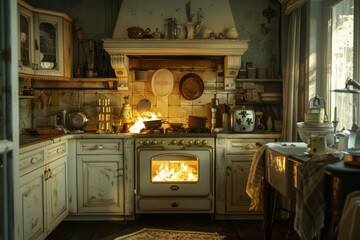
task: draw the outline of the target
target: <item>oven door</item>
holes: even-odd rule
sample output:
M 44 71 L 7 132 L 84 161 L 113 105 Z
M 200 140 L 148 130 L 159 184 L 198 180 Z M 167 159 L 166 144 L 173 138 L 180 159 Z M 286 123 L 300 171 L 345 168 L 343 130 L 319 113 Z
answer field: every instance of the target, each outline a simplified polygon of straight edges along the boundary
M 205 149 L 187 150 L 166 150 L 142 149 L 138 151 L 137 162 L 137 192 L 139 196 L 209 196 L 213 192 L 211 191 L 213 184 L 212 180 L 213 178 L 213 157 L 211 149 L 203 148 Z

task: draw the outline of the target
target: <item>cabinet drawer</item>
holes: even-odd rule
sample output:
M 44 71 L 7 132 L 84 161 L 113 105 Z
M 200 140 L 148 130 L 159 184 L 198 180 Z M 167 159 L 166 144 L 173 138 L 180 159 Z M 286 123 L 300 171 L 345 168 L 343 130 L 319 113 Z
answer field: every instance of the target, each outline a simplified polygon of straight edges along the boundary
M 123 140 L 121 139 L 117 140 L 111 139 L 90 139 L 88 140 L 78 140 L 77 143 L 77 154 L 123 154 Z
M 20 155 L 19 165 L 20 175 L 23 175 L 29 172 L 34 170 L 39 167 L 44 165 L 45 164 L 44 149 L 42 148 L 40 149 L 39 149 L 24 153 Z
M 264 142 L 264 139 L 227 139 L 226 142 L 226 149 L 227 153 L 243 153 L 256 152 L 258 149 L 259 148 L 256 144 L 256 142 Z
M 49 162 L 53 160 L 55 160 L 67 154 L 67 142 L 61 142 L 60 144 L 54 145 L 49 146 L 46 153 L 47 161 Z

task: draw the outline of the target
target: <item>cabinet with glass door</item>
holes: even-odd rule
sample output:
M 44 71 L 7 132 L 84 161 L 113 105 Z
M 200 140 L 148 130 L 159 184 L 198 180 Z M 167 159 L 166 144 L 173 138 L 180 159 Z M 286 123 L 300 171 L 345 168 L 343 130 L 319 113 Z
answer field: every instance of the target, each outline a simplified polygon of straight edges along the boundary
M 35 8 L 24 2 L 19 0 L 19 9 L 18 13 L 19 17 L 19 74 L 31 74 L 37 76 L 47 76 L 71 78 L 72 58 L 72 35 L 71 18 L 65 14 L 57 12 Z

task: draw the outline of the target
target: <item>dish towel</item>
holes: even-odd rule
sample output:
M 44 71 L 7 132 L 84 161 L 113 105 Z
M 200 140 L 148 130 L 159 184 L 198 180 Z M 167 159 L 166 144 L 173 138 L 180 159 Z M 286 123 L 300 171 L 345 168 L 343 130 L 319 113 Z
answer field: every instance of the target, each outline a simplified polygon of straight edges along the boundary
M 325 207 L 324 200 L 324 171 L 327 165 L 327 164 L 334 163 L 340 160 L 339 158 L 331 154 L 325 154 L 323 155 L 315 155 L 309 160 L 301 165 L 298 169 L 298 187 L 296 193 L 296 208 L 294 226 L 295 231 L 297 232 L 301 239 L 308 240 L 314 239 L 314 237 L 319 237 L 324 224 L 324 211 Z
M 360 239 L 360 229 L 358 225 L 358 224 L 360 220 L 360 191 L 355 191 L 349 194 L 348 193 L 346 200 L 342 213 L 339 225 L 339 229 L 337 239 L 340 240 L 347 239 L 351 240 Z
M 246 187 L 246 192 L 251 199 L 250 207 L 249 210 L 257 210 L 260 203 L 261 185 L 261 179 L 264 168 L 265 163 L 264 162 L 264 156 L 266 149 L 266 145 L 263 145 L 256 151 L 253 157 L 251 166 Z

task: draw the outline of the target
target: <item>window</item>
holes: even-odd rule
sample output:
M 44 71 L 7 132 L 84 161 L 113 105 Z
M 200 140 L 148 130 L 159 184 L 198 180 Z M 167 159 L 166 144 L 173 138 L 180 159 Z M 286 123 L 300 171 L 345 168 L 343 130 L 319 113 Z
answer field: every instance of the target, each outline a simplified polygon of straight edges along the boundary
M 358 79 L 354 79 L 354 23 L 354 0 L 341 0 L 343 1 L 338 1 L 330 8 L 331 12 L 329 21 L 330 25 L 330 56 L 331 57 L 330 64 L 329 79 L 330 77 L 330 89 L 344 89 L 347 78 L 351 78 L 358 82 Z M 346 129 L 350 129 L 356 121 L 357 111 L 358 113 L 357 94 L 347 93 L 331 92 L 330 101 L 331 101 L 332 113 L 331 120 L 333 120 L 336 114 L 338 122 L 337 130 Z

